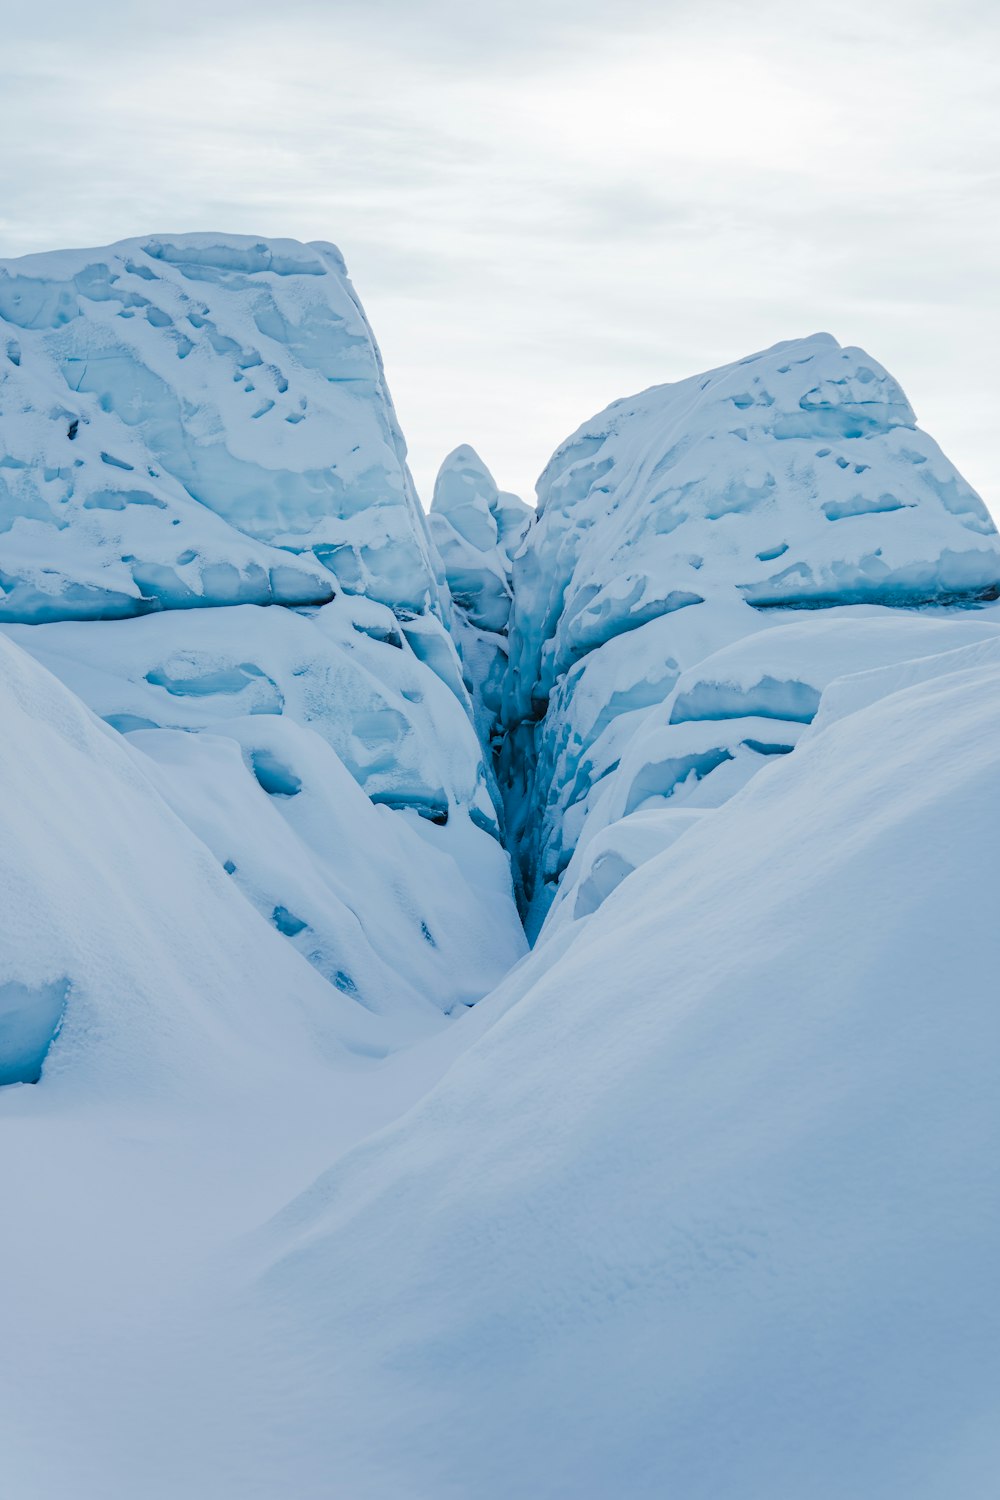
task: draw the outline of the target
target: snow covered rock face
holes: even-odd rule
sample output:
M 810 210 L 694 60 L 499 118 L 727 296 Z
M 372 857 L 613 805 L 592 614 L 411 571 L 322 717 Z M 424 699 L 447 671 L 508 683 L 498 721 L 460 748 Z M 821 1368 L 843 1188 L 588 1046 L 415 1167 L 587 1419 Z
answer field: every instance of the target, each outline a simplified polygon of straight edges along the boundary
M 530 909 L 529 928 L 537 930 L 581 838 L 652 804 L 715 806 L 771 757 L 788 750 L 814 711 L 825 682 L 870 656 L 858 633 L 841 634 L 839 622 L 886 614 L 916 628 L 916 607 L 944 620 L 1000 594 L 1000 543 L 984 504 L 924 432 L 893 378 L 862 352 L 821 335 L 785 344 L 718 370 L 616 402 L 561 445 L 540 480 L 537 518 L 515 563 L 501 779 Z M 876 661 L 917 655 L 912 631 L 873 635 Z M 731 663 L 699 666 L 752 634 L 759 638 Z
M 335 246 L 198 234 L 124 241 L 105 249 L 48 253 L 0 264 L 0 619 L 14 621 L 118 617 L 164 609 L 240 603 L 321 604 L 338 586 L 412 613 L 438 609 L 435 566 L 374 339 Z
M 453 626 L 467 688 L 472 698 L 483 744 L 496 740 L 507 661 L 507 629 L 512 600 L 512 558 L 521 543 L 534 512 L 516 495 L 499 491 L 489 470 L 470 446 L 460 446 L 444 460 L 436 480 L 430 516 L 431 533 L 442 559 L 453 605 Z

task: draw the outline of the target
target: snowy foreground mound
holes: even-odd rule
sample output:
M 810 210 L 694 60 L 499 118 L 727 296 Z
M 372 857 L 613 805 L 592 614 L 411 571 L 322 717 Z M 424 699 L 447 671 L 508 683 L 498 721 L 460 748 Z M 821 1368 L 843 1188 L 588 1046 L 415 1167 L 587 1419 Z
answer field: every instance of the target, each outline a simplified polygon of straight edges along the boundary
M 990 642 L 920 663 L 842 679 L 805 746 L 766 771 L 707 823 L 633 875 L 574 940 L 536 951 L 489 1003 L 504 1016 L 416 1112 L 330 1173 L 270 1226 L 254 1249 L 253 1303 L 267 1309 L 256 1366 L 270 1371 L 256 1399 L 279 1402 L 304 1348 L 311 1377 L 291 1420 L 317 1435 L 331 1474 L 343 1463 L 349 1494 L 735 1497 L 989 1496 L 1000 1459 L 1000 1313 L 994 1293 L 1000 1229 L 996 1184 L 998 1012 L 997 809 L 1000 805 L 1000 634 Z
M 17 1497 L 211 1494 L 218 1497 L 575 1496 L 895 1496 L 989 1500 L 999 1460 L 1000 1320 L 993 1291 L 1000 1246 L 1000 1204 L 995 1190 L 998 930 L 995 816 L 1000 797 L 1000 628 L 989 642 L 832 684 L 806 741 L 620 887 L 596 914 L 541 945 L 491 997 L 450 1030 L 449 1052 L 418 1050 L 390 1074 L 300 1065 L 301 998 L 266 1076 L 240 1077 L 246 1046 L 212 1093 L 166 1113 L 161 1099 L 112 1109 L 94 1088 L 71 1090 L 68 1070 L 4 1098 L 4 1285 L 18 1290 L 7 1317 L 3 1397 L 6 1483 Z M 408 1104 L 464 1045 L 446 1078 L 405 1119 L 345 1156 L 344 1145 Z
M 184 235 L 12 263 L 1 275 L 0 547 L 0 1137 L 3 1492 L 14 1500 L 386 1500 L 508 1496 L 992 1500 L 1000 1460 L 997 1139 L 1000 727 L 1000 544 L 982 503 L 919 428 L 898 386 L 866 356 L 820 335 L 613 405 L 557 450 L 532 516 L 465 446 L 443 464 L 428 528 L 414 496 L 376 345 L 332 246 Z M 536 946 L 526 955 L 509 857 Z

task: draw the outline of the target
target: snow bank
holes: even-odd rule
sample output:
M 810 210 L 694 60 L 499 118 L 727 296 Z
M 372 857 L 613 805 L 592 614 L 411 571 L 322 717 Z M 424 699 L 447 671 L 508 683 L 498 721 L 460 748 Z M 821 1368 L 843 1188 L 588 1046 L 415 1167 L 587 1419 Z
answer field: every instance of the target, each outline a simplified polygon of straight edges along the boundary
M 260 1367 L 276 1362 L 256 1399 L 297 1402 L 296 1430 L 310 1436 L 296 1476 L 307 1494 L 321 1494 L 320 1474 L 337 1474 L 351 1493 L 751 1496 L 989 1495 L 1000 1456 L 994 1416 L 1000 1393 L 1000 1323 L 993 1294 L 1000 1228 L 995 1182 L 998 929 L 994 807 L 1000 805 L 1000 653 L 995 642 L 950 656 L 945 670 L 837 719 L 628 878 L 573 938 L 541 945 L 496 997 L 505 1015 L 412 1115 L 319 1181 L 264 1237 L 258 1294 L 275 1323 L 261 1326 Z
M 419 1015 L 471 1004 L 491 988 L 522 953 L 524 940 L 512 898 L 510 875 L 474 729 L 456 696 L 414 655 L 388 607 L 342 595 L 315 614 L 248 606 L 200 611 L 167 611 L 139 619 L 8 627 L 8 635 L 57 675 L 148 760 L 148 774 L 270 926 L 357 1006 L 396 1019 L 404 1041 Z

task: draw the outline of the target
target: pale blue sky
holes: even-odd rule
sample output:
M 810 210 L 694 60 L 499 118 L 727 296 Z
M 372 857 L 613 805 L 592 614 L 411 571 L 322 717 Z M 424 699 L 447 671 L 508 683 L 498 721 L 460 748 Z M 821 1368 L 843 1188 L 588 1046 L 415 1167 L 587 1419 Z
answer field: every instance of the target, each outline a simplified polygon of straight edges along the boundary
M 1000 8 L 993 1 L 849 0 L 823 9 L 770 0 L 751 6 L 718 0 L 461 3 L 456 0 L 287 0 L 284 5 L 178 0 L 139 20 L 135 3 L 10 5 L 0 72 L 0 254 L 97 243 L 148 231 L 212 229 L 335 240 L 343 250 L 378 337 L 424 500 L 441 456 L 461 441 L 475 444 L 503 486 L 527 492 L 555 444 L 595 410 L 617 397 L 821 328 L 865 347 L 901 380 L 925 427 L 1000 513 L 1000 295 Z

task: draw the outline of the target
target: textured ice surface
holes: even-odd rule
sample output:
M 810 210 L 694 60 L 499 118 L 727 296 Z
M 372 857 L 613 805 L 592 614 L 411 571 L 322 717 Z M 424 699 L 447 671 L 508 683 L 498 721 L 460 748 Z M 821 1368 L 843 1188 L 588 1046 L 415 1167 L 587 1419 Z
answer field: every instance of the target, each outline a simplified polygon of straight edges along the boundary
M 923 431 L 896 382 L 867 355 L 820 335 L 784 344 L 724 368 L 614 403 L 559 448 L 539 482 L 537 517 L 516 560 L 504 712 L 506 734 L 501 771 L 512 838 L 518 846 L 532 932 L 538 928 L 595 805 L 604 806 L 596 827 L 660 798 L 716 805 L 773 756 L 791 748 L 816 697 L 831 648 L 841 672 L 865 655 L 856 629 L 838 648 L 821 645 L 833 620 L 875 618 L 886 610 L 932 610 L 942 618 L 985 604 L 1000 593 L 1000 541 L 982 502 Z M 680 679 L 717 652 L 749 636 L 753 670 L 740 713 L 724 678 Z M 770 631 L 793 623 L 802 634 L 794 673 L 783 675 L 770 660 Z M 917 635 L 876 635 L 872 650 L 915 655 Z M 944 651 L 947 642 L 934 637 L 926 649 Z M 813 637 L 817 641 L 815 670 L 809 674 Z
M 28 655 L 0 635 L 0 899 L 4 934 L 0 948 L 0 1082 L 31 1082 L 52 1069 L 76 1098 L 210 1089 L 228 1069 L 245 1069 L 248 1081 L 270 1066 L 294 1068 L 315 1055 L 333 1057 L 350 1047 L 367 1051 L 385 1042 L 374 1019 L 326 984 L 297 951 L 256 914 L 206 847 L 166 805 L 139 755 Z
M 401 1020 L 432 1007 L 448 1010 L 480 998 L 521 954 L 523 943 L 480 749 L 465 707 L 408 646 L 387 606 L 340 594 L 330 605 L 308 612 L 248 606 L 200 611 L 168 611 L 137 619 L 7 627 L 7 635 L 42 662 L 150 761 L 149 776 L 255 907 L 332 985 L 372 1011 Z
M 268 927 L 327 981 L 334 1001 L 393 1019 L 376 1044 L 385 1049 L 410 1035 L 421 1018 L 472 1003 L 494 984 L 524 949 L 500 835 L 492 768 L 484 764 L 453 639 L 441 567 L 410 479 L 377 347 L 335 247 L 214 235 L 129 240 L 106 249 L 33 256 L 0 267 L 0 624 L 140 753 L 148 776 Z M 10 1003 L 23 1032 L 28 1011 Z
M 460 446 L 445 459 L 437 476 L 430 516 L 430 529 L 443 563 L 453 605 L 453 628 L 462 663 L 465 683 L 474 704 L 477 723 L 484 745 L 496 740 L 507 664 L 507 629 L 512 600 L 511 577 L 513 555 L 520 545 L 534 512 L 517 496 L 499 491 L 491 474 L 472 447 Z
M 415 497 L 377 346 L 335 246 L 198 234 L 128 240 L 106 248 L 34 255 L 0 265 L 0 619 L 24 621 L 119 617 L 162 609 L 238 603 L 322 604 L 339 587 L 417 614 L 440 606 L 425 518 Z

